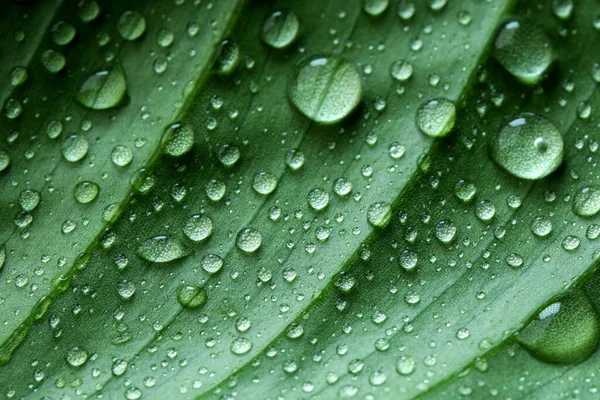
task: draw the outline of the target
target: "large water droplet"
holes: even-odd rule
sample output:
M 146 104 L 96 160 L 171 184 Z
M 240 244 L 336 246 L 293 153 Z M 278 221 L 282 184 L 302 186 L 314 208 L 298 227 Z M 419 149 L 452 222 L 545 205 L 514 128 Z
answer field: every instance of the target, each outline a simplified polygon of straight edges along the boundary
M 543 117 L 529 113 L 524 113 L 504 127 L 491 141 L 491 156 L 504 169 L 516 177 L 533 180 L 543 178 L 557 169 L 561 164 L 563 157 L 563 139 L 555 125 Z
M 293 43 L 297 36 L 299 28 L 299 23 L 298 19 L 294 13 L 290 11 L 276 11 L 266 18 L 263 25 L 261 37 L 266 44 L 274 48 L 279 49 L 287 47 Z
M 496 38 L 494 46 L 494 56 L 506 70 L 522 82 L 528 84 L 533 84 L 540 81 L 552 62 L 552 47 L 549 39 L 541 29 L 530 23 L 523 23 L 519 21 L 511 21 L 502 27 Z
M 212 220 L 208 216 L 201 214 L 196 215 L 192 215 L 187 221 L 182 229 L 184 234 L 191 240 L 197 242 L 201 241 L 207 238 L 212 234 L 213 226 Z
M 368 15 L 373 16 L 378 16 L 382 14 L 387 8 L 389 4 L 389 0 L 363 0 L 363 9 Z
M 123 70 L 120 64 L 116 63 L 112 69 L 98 72 L 89 77 L 82 85 L 76 95 L 77 101 L 88 108 L 99 110 L 112 108 L 120 105 L 127 91 L 127 86 Z
M 600 318 L 595 308 L 584 294 L 578 291 L 566 294 L 554 301 L 539 313 L 517 336 L 517 340 L 535 357 L 545 362 L 564 364 L 576 364 L 586 360 L 595 350 L 600 340 Z
M 183 307 L 188 308 L 198 308 L 202 306 L 206 303 L 207 299 L 207 294 L 204 288 L 197 286 L 183 285 L 178 287 L 177 292 L 177 300 Z
M 329 203 L 329 194 L 323 189 L 319 188 L 315 188 L 308 193 L 307 200 L 311 208 L 318 211 L 323 210 Z
M 163 135 L 162 142 L 165 153 L 174 157 L 178 157 L 188 152 L 192 149 L 194 142 L 194 132 L 190 126 L 178 123 L 167 128 Z
M 73 194 L 76 201 L 82 204 L 86 204 L 91 202 L 97 198 L 100 188 L 96 183 L 85 181 L 80 183 L 75 186 Z
M 68 352 L 66 356 L 66 360 L 70 365 L 74 367 L 78 367 L 82 365 L 87 361 L 88 357 L 88 353 L 83 349 L 76 346 L 71 348 Z
M 256 251 L 261 246 L 262 240 L 262 236 L 259 231 L 251 228 L 245 228 L 238 233 L 236 240 L 236 244 L 239 249 L 247 253 L 252 253 Z
M 443 243 L 450 243 L 454 239 L 457 229 L 455 225 L 451 221 L 445 220 L 441 220 L 436 224 L 435 231 L 435 235 L 438 240 Z
M 432 100 L 425 103 L 417 110 L 416 119 L 417 126 L 421 131 L 429 136 L 436 137 L 441 137 L 445 136 L 451 131 L 454 126 L 456 115 L 455 105 L 448 99 L 441 98 Z
M 189 254 L 189 250 L 180 239 L 165 235 L 160 235 L 148 239 L 138 247 L 137 254 L 142 258 L 148 261 L 156 263 L 166 263 L 186 256 Z
M 72 162 L 76 162 L 84 158 L 87 154 L 89 146 L 87 139 L 83 135 L 79 134 L 75 134 L 67 137 L 62 144 L 61 149 L 63 156 L 67 161 Z
M 252 188 L 258 193 L 263 195 L 267 195 L 273 192 L 277 186 L 277 180 L 275 176 L 265 171 L 261 171 L 254 176 L 252 184 Z
M 146 29 L 146 20 L 142 15 L 135 11 L 125 11 L 119 19 L 117 26 L 118 31 L 122 38 L 129 41 L 133 41 L 142 36 Z
M 344 59 L 336 56 L 325 57 L 321 56 L 313 56 L 302 61 L 294 71 L 289 81 L 288 92 L 291 102 L 298 110 L 311 119 L 319 123 L 328 124 L 339 122 L 347 116 L 356 108 L 360 101 L 362 93 L 362 89 L 360 76 L 351 64 Z
M 367 219 L 370 224 L 375 227 L 384 227 L 389 221 L 391 217 L 391 207 L 389 203 L 385 202 L 378 202 L 370 205 L 367 211 Z
M 248 352 L 252 349 L 252 343 L 249 339 L 241 337 L 236 337 L 232 342 L 230 348 L 231 352 L 237 355 L 242 355 Z
M 598 186 L 585 186 L 579 189 L 573 198 L 572 209 L 575 214 L 581 217 L 588 217 L 596 215 L 600 210 L 600 189 Z

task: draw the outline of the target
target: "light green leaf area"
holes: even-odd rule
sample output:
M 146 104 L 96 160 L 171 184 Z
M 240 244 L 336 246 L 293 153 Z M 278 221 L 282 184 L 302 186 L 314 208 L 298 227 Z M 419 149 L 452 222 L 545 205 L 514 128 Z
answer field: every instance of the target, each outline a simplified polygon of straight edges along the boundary
M 459 397 L 470 391 L 486 399 L 493 387 L 504 397 L 537 396 L 557 399 L 560 393 L 583 389 L 585 380 L 597 372 L 597 352 L 580 365 L 559 367 L 538 361 L 515 343 L 517 332 L 554 298 L 579 283 L 591 299 L 597 287 L 579 279 L 594 267 L 598 217 L 577 217 L 572 210 L 573 197 L 584 185 L 599 185 L 596 160 L 598 123 L 593 112 L 600 106 L 592 71 L 600 38 L 594 24 L 594 0 L 578 2 L 568 19 L 559 19 L 551 1 L 438 1 L 393 3 L 380 16 L 368 15 L 361 1 L 283 2 L 222 2 L 100 2 L 100 16 L 85 23 L 74 5 L 10 4 L 5 25 L 31 31 L 22 48 L 14 44 L 16 60 L 28 68 L 25 82 L 1 93 L 22 103 L 22 113 L 12 120 L 2 115 L 7 134 L 0 147 L 12 160 L 1 176 L 0 241 L 7 252 L 2 274 L 0 389 L 15 398 L 232 398 L 289 399 Z M 491 160 L 488 142 L 510 121 L 524 112 L 535 113 L 554 124 L 564 139 L 564 163 L 555 173 L 536 181 L 512 177 Z M 513 6 L 522 23 L 536 23 L 552 43 L 554 62 L 538 86 L 521 84 L 490 56 L 496 32 Z M 298 66 L 317 55 L 348 61 L 334 78 L 316 75 L 314 91 L 321 97 L 318 108 L 293 106 L 289 99 Z M 447 137 L 434 139 L 418 130 L 416 115 L 422 105 L 443 97 L 456 105 L 456 122 Z M 348 65 L 355 69 L 362 83 L 362 99 L 357 109 L 339 123 L 323 125 L 310 121 L 299 109 L 324 122 L 334 121 L 340 94 L 349 93 L 354 75 Z M 292 11 L 300 29 L 295 40 L 287 32 L 266 36 L 262 26 L 277 11 Z M 64 143 L 73 132 L 86 137 L 89 149 L 81 161 L 69 162 Z M 65 54 L 66 68 L 53 76 L 38 60 L 50 47 Z M 66 45 L 56 45 L 51 28 L 62 19 L 77 28 L 76 38 Z M 92 96 L 120 96 L 120 76 L 92 75 L 100 71 L 117 71 L 122 67 L 128 90 L 122 101 Z M 46 132 L 49 120 L 62 121 L 63 131 L 53 140 Z M 137 17 L 123 13 L 130 8 L 145 17 L 146 29 L 140 37 Z M 450 117 L 428 124 L 447 132 Z M 412 66 L 412 75 L 397 71 L 401 60 Z M 521 389 L 520 376 L 531 372 L 531 384 Z M 40 205 L 33 205 L 28 188 L 40 193 Z M 545 235 L 534 233 L 536 222 L 544 221 Z M 123 166 L 128 153 L 117 145 L 132 149 L 132 162 Z M 40 23 L 30 27 L 23 15 Z M 76 95 L 85 82 L 85 98 Z M 372 15 L 377 5 L 367 1 Z M 435 106 L 422 115 L 435 115 Z

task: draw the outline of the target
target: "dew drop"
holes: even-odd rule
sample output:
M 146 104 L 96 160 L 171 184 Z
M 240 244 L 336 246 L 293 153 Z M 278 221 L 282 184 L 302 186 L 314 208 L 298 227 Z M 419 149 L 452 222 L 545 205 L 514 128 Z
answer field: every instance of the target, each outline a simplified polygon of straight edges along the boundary
M 206 303 L 207 299 L 207 294 L 204 288 L 198 286 L 182 285 L 177 288 L 177 301 L 185 308 L 198 308 L 202 306 Z
M 494 217 L 495 213 L 495 207 L 493 203 L 487 200 L 480 200 L 475 206 L 475 211 L 476 215 L 480 220 L 485 222 L 490 221 Z
M 242 355 L 248 353 L 252 348 L 252 343 L 249 339 L 241 337 L 238 337 L 233 340 L 231 344 L 230 349 L 232 353 L 238 355 Z
M 88 140 L 83 135 L 79 134 L 74 134 L 67 137 L 61 146 L 61 151 L 65 160 L 71 162 L 75 162 L 79 161 L 84 158 L 87 154 L 89 146 Z
M 404 375 L 405 376 L 410 375 L 414 372 L 416 365 L 416 364 L 413 358 L 411 357 L 405 356 L 401 356 L 396 362 L 396 370 L 400 375 Z
M 221 42 L 221 43 L 219 48 L 217 52 L 217 56 L 213 68 L 216 73 L 223 75 L 230 75 L 236 68 L 240 62 L 240 50 L 238 45 L 233 42 L 229 40 L 225 40 Z
M 132 41 L 137 39 L 143 35 L 146 29 L 146 21 L 144 17 L 139 13 L 135 11 L 125 11 L 120 17 L 117 25 L 117 29 L 122 38 L 129 41 Z
M 281 49 L 290 46 L 297 37 L 299 28 L 299 22 L 297 17 L 292 11 L 276 11 L 266 18 L 263 24 L 261 35 L 261 37 L 264 43 L 276 49 Z
M 277 180 L 275 176 L 265 171 L 261 171 L 254 176 L 252 184 L 252 188 L 258 193 L 263 195 L 267 195 L 271 193 L 276 189 L 277 185 Z
M 441 137 L 445 136 L 451 131 L 454 126 L 456 115 L 455 105 L 448 99 L 441 98 L 437 99 L 431 100 L 421 105 L 416 114 L 416 122 L 419 129 L 428 136 L 435 137 Z
M 146 240 L 138 247 L 137 254 L 142 258 L 150 262 L 157 263 L 164 263 L 185 257 L 189 254 L 189 250 L 180 239 L 165 235 L 159 235 Z
M 220 162 L 226 167 L 233 167 L 237 163 L 240 158 L 241 154 L 239 149 L 235 146 L 227 144 L 223 144 L 220 148 L 218 152 L 218 157 Z
M 324 189 L 318 188 L 314 188 L 308 193 L 307 197 L 307 201 L 311 208 L 317 211 L 320 211 L 327 207 L 330 198 L 328 193 Z
M 83 349 L 79 347 L 75 346 L 68 351 L 66 356 L 66 360 L 70 365 L 74 367 L 78 367 L 84 364 L 88 359 L 88 353 Z
M 245 228 L 238 233 L 236 240 L 236 244 L 239 249 L 247 253 L 252 253 L 256 251 L 261 246 L 262 240 L 262 236 L 259 231 L 251 228 Z
M 63 54 L 57 51 L 51 50 L 47 50 L 42 53 L 41 57 L 41 61 L 43 65 L 49 72 L 54 74 L 60 72 L 64 68 L 66 64 L 66 60 Z
M 533 221 L 531 225 L 531 230 L 536 236 L 541 237 L 546 237 L 551 233 L 553 228 L 552 224 L 550 220 L 541 216 L 537 216 Z
M 124 73 L 121 64 L 117 63 L 109 70 L 104 70 L 91 75 L 81 86 L 76 95 L 77 101 L 84 106 L 96 110 L 101 110 L 113 108 L 119 106 L 122 102 L 127 90 L 127 86 Z
M 195 215 L 192 215 L 186 222 L 182 229 L 183 233 L 191 240 L 195 242 L 199 242 L 206 239 L 212 234 L 213 226 L 212 220 L 207 216 L 203 214 L 199 214 Z
M 369 15 L 375 17 L 381 15 L 388 8 L 389 4 L 389 0 L 363 0 L 363 10 Z
M 99 193 L 100 188 L 97 184 L 89 181 L 85 181 L 77 184 L 74 189 L 73 194 L 76 201 L 81 204 L 87 204 L 95 200 Z
M 59 21 L 53 26 L 52 31 L 52 38 L 54 42 L 58 45 L 63 46 L 69 44 L 74 38 L 76 34 L 76 30 L 74 26 L 63 21 Z
M 123 145 L 118 145 L 113 148 L 111 155 L 111 161 L 117 166 L 122 167 L 126 166 L 130 164 L 133 158 L 133 154 L 132 150 L 128 147 Z
M 194 132 L 190 126 L 181 123 L 177 123 L 168 127 L 163 134 L 162 143 L 165 153 L 171 156 L 176 157 L 182 156 L 191 150 L 194 144 Z
M 209 254 L 204 256 L 201 262 L 202 269 L 211 274 L 215 274 L 222 268 L 224 264 L 224 260 L 220 256 L 213 254 Z
M 367 211 L 367 219 L 370 224 L 375 227 L 382 227 L 386 226 L 389 221 L 391 217 L 391 205 L 386 202 L 377 202 L 370 205 Z
M 435 231 L 435 235 L 438 240 L 443 243 L 450 243 L 454 239 L 457 229 L 455 225 L 451 221 L 445 220 L 441 220 L 436 224 Z
M 467 180 L 459 180 L 456 184 L 454 188 L 454 193 L 457 198 L 463 202 L 467 202 L 471 201 L 476 193 L 476 186 L 471 182 Z
M 596 215 L 600 210 L 600 188 L 596 186 L 586 185 L 578 190 L 573 198 L 572 209 L 575 214 L 581 217 L 588 217 Z
M 40 193 L 35 190 L 31 189 L 25 189 L 20 193 L 19 198 L 19 203 L 23 210 L 28 212 L 33 210 L 37 207 L 39 203 L 41 198 Z
M 296 149 L 291 149 L 286 153 L 285 158 L 285 163 L 291 170 L 296 171 L 300 169 L 304 164 L 305 158 L 304 154 L 300 151 Z

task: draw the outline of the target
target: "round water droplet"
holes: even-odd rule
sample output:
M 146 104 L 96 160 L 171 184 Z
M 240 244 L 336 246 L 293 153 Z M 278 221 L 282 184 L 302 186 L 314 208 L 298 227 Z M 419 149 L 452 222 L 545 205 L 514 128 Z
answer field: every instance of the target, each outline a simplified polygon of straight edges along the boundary
M 241 337 L 238 337 L 233 340 L 231 344 L 230 349 L 232 353 L 238 355 L 242 355 L 248 353 L 252 348 L 252 343 L 249 339 Z
M 386 226 L 389 221 L 391 217 L 391 205 L 386 202 L 377 202 L 370 205 L 367 211 L 367 219 L 370 225 L 377 227 L 382 227 Z
M 235 146 L 227 144 L 224 144 L 219 150 L 218 155 L 219 161 L 226 167 L 232 167 L 237 163 L 240 158 L 241 154 L 239 149 Z
M 575 214 L 581 217 L 588 217 L 596 215 L 600 210 L 600 188 L 596 186 L 584 186 L 578 190 L 573 199 L 572 209 Z
M 432 137 L 441 137 L 445 136 L 451 131 L 454 126 L 456 115 L 456 110 L 454 104 L 449 100 L 443 98 L 431 100 L 425 103 L 417 110 L 416 121 L 418 128 L 424 133 Z
M 165 28 L 161 28 L 157 33 L 157 35 L 156 40 L 158 45 L 162 47 L 170 47 L 174 40 L 174 36 L 173 32 Z
M 519 254 L 515 253 L 511 253 L 506 256 L 505 260 L 508 265 L 514 268 L 518 268 L 522 267 L 524 261 L 522 257 Z
M 392 77 L 398 81 L 402 82 L 406 81 L 411 78 L 413 72 L 413 68 L 411 64 L 406 61 L 402 60 L 398 60 L 393 63 L 390 68 L 390 72 Z
M 336 56 L 327 57 L 319 56 L 313 56 L 302 61 L 293 72 L 288 85 L 288 95 L 293 105 L 301 112 L 309 118 L 319 123 L 328 124 L 339 122 L 350 114 L 359 104 L 362 94 L 362 89 L 360 76 L 351 64 L 344 59 Z
M 233 42 L 229 40 L 225 40 L 221 42 L 221 43 L 219 48 L 217 52 L 216 60 L 213 67 L 214 71 L 219 74 L 224 75 L 230 75 L 236 68 L 240 62 L 240 50 L 238 45 Z
M 135 294 L 136 288 L 134 283 L 130 281 L 126 280 L 121 280 L 117 285 L 117 292 L 121 298 L 125 300 L 129 299 Z
M 220 256 L 213 254 L 209 254 L 204 256 L 201 262 L 201 267 L 207 272 L 211 274 L 217 273 L 224 265 L 224 260 Z
M 559 18 L 564 20 L 569 19 L 572 13 L 574 7 L 573 0 L 553 0 L 552 5 L 553 13 Z
M 467 180 L 460 180 L 455 184 L 454 192 L 457 198 L 464 202 L 468 202 L 471 201 L 476 193 L 476 186 L 471 182 Z
M 95 0 L 81 0 L 78 4 L 78 14 L 80 19 L 84 22 L 90 22 L 96 19 L 100 12 L 100 8 L 98 4 Z
M 123 145 L 118 145 L 113 148 L 111 155 L 111 161 L 116 165 L 122 167 L 126 166 L 130 164 L 133 158 L 133 154 L 132 150 L 128 147 Z
M 397 360 L 396 365 L 396 370 L 400 375 L 404 375 L 404 376 L 412 374 L 415 370 L 416 364 L 413 358 L 411 357 L 406 356 L 402 356 Z
M 162 145 L 166 154 L 174 157 L 178 157 L 190 151 L 194 144 L 194 132 L 190 126 L 178 123 L 176 123 L 167 128 L 163 134 Z
M 286 329 L 286 336 L 291 339 L 297 339 L 304 335 L 304 329 L 302 325 L 295 323 L 291 323 Z
M 0 150 L 0 172 L 4 171 L 10 164 L 11 159 L 10 158 L 9 154 L 5 151 L 1 149 Z
M 86 204 L 91 202 L 97 198 L 100 188 L 96 183 L 85 181 L 76 185 L 73 193 L 75 200 L 81 204 Z
M 329 194 L 323 189 L 319 188 L 315 188 L 308 193 L 307 200 L 311 208 L 318 211 L 323 210 L 329 203 Z
M 493 203 L 487 200 L 481 200 L 476 204 L 475 209 L 476 216 L 482 221 L 486 222 L 491 220 L 495 214 L 495 207 Z
M 19 203 L 24 211 L 31 211 L 37 207 L 39 203 L 41 198 L 40 194 L 36 191 L 31 189 L 25 189 L 20 193 L 19 198 Z
M 162 235 L 149 238 L 138 247 L 137 254 L 142 258 L 150 262 L 157 263 L 164 263 L 185 257 L 189 254 L 189 250 L 180 239 L 174 237 L 163 235 Z
M 226 187 L 225 183 L 214 179 L 211 179 L 206 185 L 205 189 L 207 197 L 211 200 L 216 202 L 221 200 L 224 196 L 226 191 Z
M 84 158 L 87 154 L 89 146 L 87 139 L 83 135 L 79 134 L 75 134 L 67 137 L 62 144 L 61 149 L 63 156 L 67 161 L 71 162 L 75 162 L 79 161 Z
M 541 237 L 546 237 L 551 233 L 553 228 L 552 224 L 550 220 L 541 216 L 537 216 L 533 221 L 531 225 L 531 230 L 536 236 Z
M 278 49 L 285 48 L 292 44 L 298 35 L 299 25 L 298 19 L 294 13 L 290 11 L 276 11 L 266 18 L 263 25 L 261 36 L 263 42 L 272 47 Z
M 62 122 L 54 120 L 50 120 L 46 126 L 46 132 L 47 136 L 51 139 L 55 139 L 56 138 L 61 134 L 63 130 L 63 126 Z
M 146 29 L 146 20 L 142 15 L 135 11 L 125 11 L 120 17 L 117 26 L 118 31 L 122 38 L 129 41 L 132 41 L 137 39 L 143 35 Z
M 286 165 L 292 170 L 295 171 L 299 170 L 303 166 L 305 159 L 304 154 L 300 151 L 295 149 L 291 149 L 286 153 L 285 160 Z
M 102 110 L 116 107 L 121 104 L 127 90 L 126 80 L 121 66 L 118 62 L 112 69 L 98 72 L 90 76 L 81 86 L 76 95 L 77 101 L 82 105 L 91 109 Z
M 496 38 L 494 45 L 494 56 L 503 67 L 510 73 L 522 82 L 528 84 L 534 84 L 539 82 L 543 77 L 552 62 L 553 56 L 551 42 L 543 31 L 538 27 L 530 23 L 523 23 L 519 21 L 511 21 L 504 25 Z
M 563 161 L 563 139 L 555 125 L 543 117 L 529 113 L 524 113 L 504 127 L 491 141 L 491 154 L 496 163 L 512 175 L 520 178 L 533 180 L 543 178 L 557 169 Z
M 58 45 L 63 46 L 69 44 L 74 38 L 76 34 L 76 30 L 74 26 L 63 21 L 59 21 L 53 26 L 52 31 L 52 38 L 54 42 Z
M 271 193 L 276 189 L 277 185 L 277 180 L 275 176 L 265 171 L 261 171 L 254 176 L 252 184 L 252 188 L 258 193 L 263 195 L 267 195 Z
M 78 367 L 82 365 L 87 361 L 88 357 L 88 353 L 83 349 L 76 346 L 71 348 L 68 352 L 66 356 L 66 360 L 70 365 L 74 367 Z
M 579 247 L 580 243 L 580 239 L 578 237 L 571 235 L 569 235 L 564 238 L 562 243 L 561 246 L 565 251 L 573 251 L 577 249 Z
M 417 254 L 412 251 L 408 250 L 404 250 L 400 255 L 398 259 L 400 266 L 404 269 L 408 271 L 412 270 L 416 267 L 418 262 L 418 258 Z
M 24 67 L 16 67 L 12 69 L 10 76 L 10 81 L 11 85 L 16 86 L 23 84 L 27 79 L 28 77 L 27 69 Z
M 247 253 L 252 253 L 256 251 L 261 246 L 262 240 L 262 236 L 259 231 L 251 228 L 245 228 L 238 233 L 236 240 L 236 244 L 239 249 Z
M 436 224 L 435 231 L 435 235 L 438 240 L 443 243 L 450 243 L 454 239 L 457 229 L 455 225 L 451 221 L 445 220 L 441 220 Z
M 181 306 L 185 308 L 197 308 L 202 307 L 206 303 L 207 299 L 207 294 L 204 288 L 198 286 L 182 285 L 177 288 L 177 299 Z
M 443 8 L 444 8 L 448 1 L 449 0 L 427 0 L 427 4 L 430 9 L 434 11 L 439 11 Z
M 389 0 L 363 0 L 363 9 L 368 15 L 373 16 L 378 16 L 382 14 L 386 10 L 389 5 Z
M 64 68 L 66 64 L 66 60 L 63 54 L 57 51 L 52 50 L 48 50 L 43 52 L 41 58 L 42 63 L 47 70 L 52 73 L 58 73 Z
M 460 340 L 464 340 L 468 338 L 470 335 L 470 331 L 466 328 L 461 328 L 457 330 L 456 334 L 456 338 Z
M 182 229 L 184 234 L 191 240 L 197 242 L 201 241 L 207 238 L 212 234 L 213 226 L 212 220 L 208 216 L 201 214 L 196 215 L 192 215 L 187 221 Z
M 126 370 L 128 365 L 127 361 L 120 359 L 118 359 L 113 362 L 111 369 L 112 374 L 115 376 L 120 376 L 124 374 Z
M 520 344 L 524 347 L 535 357 L 545 362 L 563 364 L 575 364 L 585 361 L 593 354 L 600 340 L 600 317 L 584 293 L 577 291 L 562 296 L 543 309 L 516 337 Z
M 343 197 L 348 195 L 352 190 L 352 183 L 346 178 L 342 177 L 335 180 L 333 188 L 334 192 L 339 196 Z

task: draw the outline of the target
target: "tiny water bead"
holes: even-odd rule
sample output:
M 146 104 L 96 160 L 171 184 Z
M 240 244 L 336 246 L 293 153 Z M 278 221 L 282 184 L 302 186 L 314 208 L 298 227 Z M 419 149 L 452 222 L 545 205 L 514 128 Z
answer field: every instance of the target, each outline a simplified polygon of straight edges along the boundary
M 577 215 L 581 217 L 590 217 L 596 215 L 600 210 L 600 187 L 590 185 L 586 185 L 579 189 L 574 196 L 572 206 L 572 211 Z
M 206 194 L 209 199 L 216 202 L 220 201 L 224 196 L 226 192 L 226 185 L 224 182 L 213 179 L 206 184 L 205 189 Z
M 85 181 L 77 184 L 74 189 L 73 194 L 76 201 L 81 204 L 87 204 L 95 200 L 98 195 L 100 188 L 96 183 Z
M 122 299 L 127 300 L 133 297 L 134 293 L 135 295 L 136 288 L 134 283 L 130 281 L 126 280 L 121 280 L 117 285 L 117 292 Z
M 307 201 L 311 208 L 317 211 L 323 210 L 329 203 L 329 193 L 323 189 L 319 188 L 314 188 L 309 192 L 307 197 Z
M 182 285 L 177 288 L 177 300 L 182 307 L 191 309 L 196 308 L 202 307 L 206 303 L 207 299 L 207 294 L 204 288 L 197 286 L 186 285 Z
M 262 236 L 259 231 L 252 228 L 245 228 L 238 233 L 236 240 L 236 246 L 244 252 L 248 253 L 252 253 L 256 251 L 261 246 L 262 240 Z
M 137 254 L 144 260 L 155 263 L 164 263 L 185 257 L 189 254 L 189 250 L 179 238 L 166 235 L 159 235 L 146 240 L 138 247 Z
M 84 158 L 87 154 L 89 148 L 89 144 L 87 139 L 83 135 L 79 134 L 75 134 L 67 137 L 61 146 L 61 151 L 63 155 L 64 159 L 70 162 L 75 162 L 79 161 Z
M 293 72 L 288 85 L 288 93 L 291 103 L 304 115 L 316 122 L 324 124 L 332 124 L 340 121 L 349 115 L 359 104 L 362 94 L 362 86 L 359 74 L 349 62 L 339 56 L 314 56 L 303 60 Z
M 417 265 L 418 261 L 418 257 L 416 253 L 410 250 L 405 250 L 399 255 L 398 259 L 400 266 L 405 270 L 409 271 L 414 269 Z
M 277 180 L 275 176 L 265 171 L 261 171 L 254 176 L 252 184 L 252 188 L 258 193 L 262 195 L 267 195 L 271 193 L 276 189 L 277 185 Z
M 118 145 L 113 148 L 111 155 L 111 160 L 115 165 L 120 167 L 124 167 L 130 164 L 133 158 L 133 154 L 132 150 L 128 147 L 123 145 Z
M 299 29 L 299 22 L 297 17 L 292 11 L 275 11 L 265 19 L 262 29 L 261 36 L 264 43 L 276 49 L 280 49 L 285 48 L 291 45 L 297 37 Z
M 182 230 L 186 237 L 195 242 L 199 242 L 208 238 L 212 233 L 213 227 L 213 223 L 210 217 L 203 214 L 199 214 L 195 215 L 192 215 L 186 222 L 182 229 Z
M 66 360 L 71 366 L 76 367 L 82 366 L 88 359 L 88 352 L 78 346 L 74 346 L 68 351 L 66 356 Z
M 79 90 L 76 94 L 76 100 L 85 107 L 96 110 L 101 110 L 113 108 L 120 105 L 127 91 L 127 86 L 124 73 L 120 63 L 116 63 L 110 70 L 104 70 L 91 75 L 81 86 Z
M 441 137 L 445 136 L 451 131 L 454 126 L 456 115 L 456 109 L 454 103 L 449 100 L 444 98 L 431 100 L 421 105 L 416 114 L 416 123 L 418 128 L 427 135 L 433 137 Z
M 144 17 L 139 13 L 135 11 L 125 11 L 120 17 L 117 24 L 117 29 L 122 38 L 129 41 L 132 41 L 137 39 L 143 35 L 146 29 L 146 21 Z
M 496 135 L 491 140 L 490 148 L 492 157 L 497 164 L 511 174 L 520 178 L 532 180 L 541 179 L 556 170 L 562 164 L 564 148 L 562 136 L 554 124 L 541 116 L 525 112 L 510 122 Z
M 363 0 L 363 10 L 369 15 L 375 17 L 381 15 L 388 8 L 389 4 L 389 0 Z
M 416 367 L 416 363 L 412 357 L 406 356 L 401 356 L 396 362 L 396 371 L 401 375 L 408 376 L 406 375 L 411 375 L 414 371 Z
M 19 198 L 19 203 L 24 211 L 31 211 L 37 207 L 41 199 L 40 193 L 35 190 L 31 189 L 25 189 L 20 193 Z
M 511 253 L 506 256 L 505 260 L 508 265 L 513 268 L 519 268 L 523 266 L 524 261 L 521 255 L 520 255 L 516 253 Z
M 223 144 L 220 148 L 218 152 L 218 159 L 224 166 L 229 168 L 234 166 L 240 158 L 241 154 L 240 150 L 235 146 L 227 144 Z
M 370 225 L 374 227 L 382 227 L 386 226 L 389 221 L 391 217 L 391 207 L 390 203 L 384 202 L 377 202 L 370 205 L 367 211 L 367 219 Z
M 551 233 L 553 228 L 552 224 L 550 220 L 541 216 L 537 216 L 533 221 L 531 225 L 531 230 L 536 236 L 541 237 L 546 237 Z
M 574 291 L 566 294 L 555 300 L 541 311 L 516 337 L 520 344 L 524 347 L 535 357 L 545 362 L 563 364 L 575 364 L 585 361 L 593 354 L 600 340 L 600 318 L 597 311 L 585 294 L 579 291 Z
M 47 71 L 54 74 L 59 72 L 65 67 L 66 63 L 66 59 L 63 54 L 57 51 L 53 50 L 47 50 L 42 53 L 41 58 L 42 65 L 46 68 Z
M 496 59 L 508 72 L 524 83 L 529 84 L 533 84 L 537 83 L 541 80 L 551 64 L 553 59 L 553 54 L 551 42 L 543 31 L 538 27 L 528 22 L 512 21 L 504 25 L 501 29 L 496 38 L 493 51 Z
M 176 157 L 182 156 L 191 150 L 194 144 L 194 132 L 190 126 L 181 123 L 177 123 L 168 127 L 163 134 L 162 143 L 165 153 L 171 156 Z

